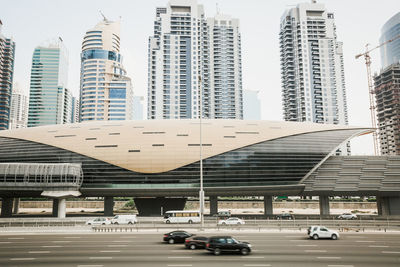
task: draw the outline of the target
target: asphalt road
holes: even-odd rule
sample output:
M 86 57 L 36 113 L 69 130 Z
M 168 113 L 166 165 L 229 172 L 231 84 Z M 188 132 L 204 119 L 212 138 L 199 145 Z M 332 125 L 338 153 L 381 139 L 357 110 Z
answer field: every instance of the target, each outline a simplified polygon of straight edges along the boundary
M 249 256 L 233 255 L 227 255 L 215 256 L 204 250 L 190 250 L 184 249 L 182 244 L 167 244 L 162 242 L 162 233 L 96 233 L 84 234 L 80 233 L 62 234 L 37 233 L 12 235 L 0 234 L 0 266 L 65 266 L 84 267 L 107 266 L 170 267 L 199 266 L 212 267 L 289 266 L 324 266 L 328 267 L 373 266 L 400 266 L 400 233 L 343 233 L 340 240 L 313 240 L 307 239 L 305 234 L 299 233 L 259 233 L 233 232 L 227 233 L 242 241 L 250 241 L 253 247 L 253 251 Z M 204 235 L 216 235 L 206 231 Z

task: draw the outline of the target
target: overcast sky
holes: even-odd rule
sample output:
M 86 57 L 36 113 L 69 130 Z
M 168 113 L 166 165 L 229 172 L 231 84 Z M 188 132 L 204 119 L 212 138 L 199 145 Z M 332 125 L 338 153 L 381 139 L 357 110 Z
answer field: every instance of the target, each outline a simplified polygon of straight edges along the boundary
M 94 26 L 102 19 L 99 10 L 103 12 L 109 20 L 116 20 L 122 17 L 121 32 L 121 51 L 126 69 L 133 82 L 135 95 L 147 96 L 147 52 L 148 38 L 152 33 L 156 7 L 166 6 L 168 0 L 79 0 L 34 0 L 3 1 L 0 10 L 0 18 L 3 22 L 3 34 L 14 39 L 16 43 L 16 56 L 14 81 L 19 83 L 24 91 L 28 92 L 32 54 L 35 47 L 60 36 L 63 40 L 69 52 L 69 87 L 75 96 L 79 96 L 80 52 L 82 39 L 86 31 Z M 262 119 L 271 120 L 282 120 L 281 85 L 280 78 L 279 41 L 278 37 L 280 18 L 285 9 L 293 7 L 299 3 L 312 1 L 283 0 L 198 0 L 198 4 L 204 4 L 206 16 L 210 17 L 216 15 L 216 2 L 221 12 L 240 19 L 242 44 L 243 89 L 259 90 L 262 106 Z M 363 51 L 366 43 L 378 45 L 381 28 L 386 21 L 400 10 L 400 0 L 381 0 L 377 1 L 357 0 L 319 0 L 318 3 L 324 3 L 329 12 L 334 12 L 338 39 L 344 43 L 344 54 L 349 120 L 351 125 L 371 126 L 365 64 L 362 58 L 355 60 L 354 56 Z M 352 145 L 353 154 L 372 154 L 372 136 L 355 138 Z M 372 53 L 372 72 L 380 71 L 380 54 L 377 50 Z

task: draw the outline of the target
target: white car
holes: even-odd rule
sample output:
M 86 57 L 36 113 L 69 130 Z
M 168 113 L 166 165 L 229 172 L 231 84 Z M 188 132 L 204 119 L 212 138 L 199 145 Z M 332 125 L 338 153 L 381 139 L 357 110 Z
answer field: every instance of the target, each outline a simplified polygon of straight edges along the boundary
M 245 224 L 245 221 L 239 218 L 235 217 L 232 217 L 225 220 L 222 220 L 218 221 L 218 225 L 238 225 Z
M 349 213 L 344 213 L 340 215 L 339 214 L 338 219 L 357 219 L 357 215 Z
M 117 215 L 111 219 L 111 223 L 114 224 L 118 225 L 121 224 L 133 224 L 137 223 L 137 220 L 136 215 Z
M 87 225 L 110 225 L 111 223 L 111 221 L 107 218 L 101 217 L 97 217 L 99 218 L 92 219 L 87 221 L 86 224 Z
M 322 238 L 329 238 L 333 240 L 335 240 L 339 238 L 339 233 L 336 231 L 331 230 L 323 226 L 312 226 L 308 228 L 308 236 L 311 238 L 315 240 Z

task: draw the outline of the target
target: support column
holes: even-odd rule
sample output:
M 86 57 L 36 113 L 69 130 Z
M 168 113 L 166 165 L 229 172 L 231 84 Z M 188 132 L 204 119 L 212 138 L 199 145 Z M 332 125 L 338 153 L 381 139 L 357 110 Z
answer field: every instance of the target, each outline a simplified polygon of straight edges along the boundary
M 266 217 L 274 215 L 273 214 L 273 199 L 271 195 L 268 195 L 264 196 L 264 214 Z
M 218 213 L 218 196 L 211 196 L 209 197 L 210 207 L 210 214 L 211 216 Z
M 13 202 L 13 198 L 2 198 L 1 215 L 1 217 L 11 217 L 12 215 Z
M 61 219 L 61 218 L 65 218 L 66 216 L 66 199 L 59 199 L 58 204 L 58 212 L 57 217 Z
M 58 217 L 58 213 L 59 199 L 53 199 L 52 214 L 53 217 Z
M 320 211 L 320 215 L 330 215 L 329 198 L 328 196 L 319 196 L 319 203 Z
M 104 197 L 104 215 L 107 216 L 112 216 L 114 215 L 113 211 L 114 207 L 114 198 L 112 197 Z
M 18 214 L 19 212 L 20 198 L 16 198 L 14 199 L 13 214 Z

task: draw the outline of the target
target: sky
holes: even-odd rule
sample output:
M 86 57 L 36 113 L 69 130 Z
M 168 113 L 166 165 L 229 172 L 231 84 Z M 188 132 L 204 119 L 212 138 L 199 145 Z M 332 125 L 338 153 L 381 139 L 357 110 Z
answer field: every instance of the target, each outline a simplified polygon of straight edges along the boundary
M 80 57 L 82 39 L 86 31 L 92 28 L 102 19 L 99 10 L 110 20 L 121 20 L 121 51 L 124 65 L 133 82 L 135 95 L 147 96 L 147 61 L 148 39 L 152 34 L 156 7 L 166 7 L 168 0 L 66 0 L 14 0 L 3 2 L 0 9 L 0 18 L 3 23 L 3 35 L 13 38 L 16 43 L 16 55 L 14 73 L 14 82 L 18 82 L 21 87 L 28 95 L 32 54 L 36 46 L 42 45 L 61 36 L 69 52 L 69 87 L 75 96 L 79 96 Z M 261 118 L 265 120 L 282 120 L 281 83 L 279 53 L 279 31 L 280 19 L 285 10 L 294 7 L 299 3 L 312 1 L 288 0 L 198 0 L 198 3 L 204 5 L 206 17 L 214 16 L 218 7 L 221 13 L 228 14 L 240 20 L 242 41 L 243 90 L 258 90 L 262 108 Z M 338 39 L 344 43 L 344 62 L 349 119 L 349 125 L 371 126 L 366 70 L 363 58 L 356 60 L 354 56 L 364 51 L 367 43 L 378 46 L 382 25 L 400 10 L 400 0 L 395 0 L 317 0 L 317 2 L 325 4 L 327 10 L 334 13 Z M 352 154 L 364 155 L 373 154 L 372 135 L 355 138 L 352 142 Z M 371 53 L 373 74 L 380 71 L 380 54 L 378 50 Z

